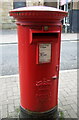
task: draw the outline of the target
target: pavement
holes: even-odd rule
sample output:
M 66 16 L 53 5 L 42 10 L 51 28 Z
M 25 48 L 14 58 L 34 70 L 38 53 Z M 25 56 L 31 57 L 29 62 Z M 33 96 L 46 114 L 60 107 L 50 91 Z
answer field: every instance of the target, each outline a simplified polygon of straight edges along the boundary
M 76 118 L 77 118 L 77 109 L 79 106 L 77 104 L 77 70 L 63 70 L 65 71 L 60 71 L 59 76 L 59 91 L 58 102 L 58 106 L 59 110 L 63 113 L 63 117 L 66 118 L 73 118 L 73 120 Z M 19 112 L 20 99 L 19 84 L 19 75 L 13 75 L 9 76 L 0 76 L 0 118 L 18 118 Z
M 69 40 L 74 41 L 75 40 L 79 40 L 79 33 L 62 33 L 61 36 L 61 40 L 67 40 L 68 41 Z

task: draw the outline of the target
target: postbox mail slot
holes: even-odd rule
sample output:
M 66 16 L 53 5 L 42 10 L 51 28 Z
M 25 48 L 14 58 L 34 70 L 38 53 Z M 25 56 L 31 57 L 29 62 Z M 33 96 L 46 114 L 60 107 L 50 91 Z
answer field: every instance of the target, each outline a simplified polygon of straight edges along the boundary
M 59 40 L 58 39 L 58 35 L 60 34 L 56 33 L 52 33 L 48 32 L 50 33 L 32 33 L 30 40 L 30 43 L 41 42 L 51 42 Z
M 58 36 L 58 34 L 56 33 L 33 33 L 33 39 L 40 39 L 41 37 L 41 39 L 45 38 L 46 39 L 50 39 L 54 37 L 55 38 L 59 37 Z

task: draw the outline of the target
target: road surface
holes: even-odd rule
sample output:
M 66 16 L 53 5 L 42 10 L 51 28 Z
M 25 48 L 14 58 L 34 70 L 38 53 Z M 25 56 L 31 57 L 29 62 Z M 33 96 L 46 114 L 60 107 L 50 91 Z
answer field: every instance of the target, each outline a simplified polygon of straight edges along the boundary
M 17 45 L 18 47 L 17 43 L 12 44 L 14 43 L 10 44 L 6 44 L 0 45 L 0 76 L 9 75 L 18 74 L 18 49 Z M 69 41 L 62 41 L 61 46 L 61 50 L 60 65 L 60 69 L 63 70 L 76 69 L 78 68 L 79 70 L 77 58 L 78 50 L 77 48 L 79 48 L 79 42 L 75 41 L 67 40 Z

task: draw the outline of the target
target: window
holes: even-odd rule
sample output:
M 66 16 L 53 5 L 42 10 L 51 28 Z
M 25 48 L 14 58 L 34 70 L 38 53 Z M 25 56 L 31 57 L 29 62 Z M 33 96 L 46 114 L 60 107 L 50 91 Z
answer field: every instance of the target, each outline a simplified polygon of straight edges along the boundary
M 26 0 L 13 0 L 13 9 L 20 8 L 21 7 L 25 7 L 26 5 Z

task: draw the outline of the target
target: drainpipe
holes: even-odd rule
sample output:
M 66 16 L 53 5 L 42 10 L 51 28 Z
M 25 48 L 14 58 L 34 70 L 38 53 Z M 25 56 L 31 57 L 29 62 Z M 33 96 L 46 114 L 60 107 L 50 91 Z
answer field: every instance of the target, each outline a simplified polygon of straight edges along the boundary
M 65 23 L 66 23 L 65 29 L 65 33 L 67 33 L 67 24 L 68 20 L 67 22 L 67 16 L 66 19 Z M 68 13 L 68 0 L 66 0 L 66 10 Z
M 58 0 L 57 3 L 57 7 L 59 10 L 60 0 Z

